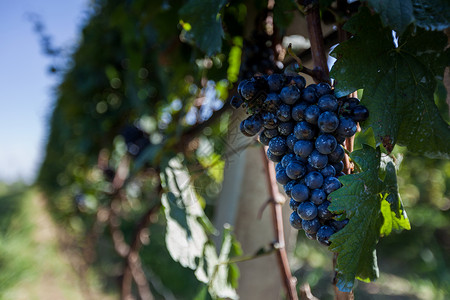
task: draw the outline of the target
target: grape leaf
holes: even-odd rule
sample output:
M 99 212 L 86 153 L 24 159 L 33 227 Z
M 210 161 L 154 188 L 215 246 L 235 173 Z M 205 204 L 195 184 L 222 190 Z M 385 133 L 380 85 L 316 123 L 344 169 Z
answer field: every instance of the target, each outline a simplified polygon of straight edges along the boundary
M 200 49 L 210 56 L 221 51 L 222 44 L 222 38 L 224 37 L 224 33 L 220 16 L 220 11 L 227 2 L 226 0 L 214 0 L 210 1 L 196 0 L 189 0 L 179 11 L 180 16 L 184 22 L 188 22 L 191 26 L 190 32 Z
M 328 209 L 336 214 L 345 213 L 347 218 L 349 218 L 349 223 L 340 231 L 332 235 L 330 250 L 339 253 L 336 266 L 337 276 L 337 287 L 342 291 L 347 292 L 351 291 L 356 277 L 362 280 L 367 281 L 372 280 L 378 277 L 378 269 L 376 261 L 375 249 L 383 219 L 380 210 L 381 201 L 380 194 L 384 189 L 386 185 L 378 178 L 381 153 L 379 149 L 374 149 L 367 145 L 363 145 L 362 149 L 354 151 L 350 155 L 353 161 L 359 165 L 362 171 L 359 173 L 339 177 L 343 187 L 332 193 L 329 196 L 331 203 Z
M 430 30 L 443 30 L 450 26 L 450 2 L 443 0 L 366 0 L 373 9 L 379 14 L 384 25 L 388 26 L 401 35 L 411 23 L 415 22 L 417 26 Z
M 423 27 L 423 28 L 431 30 L 443 30 L 450 26 L 450 2 L 447 0 L 412 0 L 412 4 L 417 26 Z
M 389 26 L 393 29 L 400 34 L 404 32 L 408 25 L 412 23 L 414 19 L 413 12 L 413 6 L 410 0 L 367 0 L 370 6 L 378 13 L 379 13 L 382 21 L 385 26 Z
M 338 96 L 346 95 L 360 88 L 364 89 L 362 103 L 367 106 L 371 115 L 364 125 L 372 127 L 378 143 L 381 141 L 387 150 L 391 151 L 396 143 L 407 146 L 411 151 L 434 158 L 450 158 L 450 128 L 440 115 L 433 98 L 437 80 L 441 80 L 444 69 L 450 62 L 450 50 L 443 50 L 447 42 L 446 36 L 439 32 L 429 32 L 419 29 L 413 34 L 409 29 L 398 40 L 399 48 L 395 47 L 390 29 L 383 28 L 380 19 L 377 15 L 371 15 L 367 8 L 362 8 L 359 13 L 349 20 L 344 28 L 355 35 L 351 39 L 335 48 L 332 55 L 338 58 L 331 71 L 331 76 L 337 81 L 336 92 Z
M 382 201 L 381 206 L 381 212 L 383 215 L 384 221 L 379 233 L 383 236 L 389 235 L 392 230 L 397 230 L 405 229 L 410 230 L 411 228 L 410 224 L 402 203 L 398 190 L 397 177 L 395 167 L 393 163 L 389 162 L 386 166 L 386 173 L 384 181 L 386 185 L 385 196 Z

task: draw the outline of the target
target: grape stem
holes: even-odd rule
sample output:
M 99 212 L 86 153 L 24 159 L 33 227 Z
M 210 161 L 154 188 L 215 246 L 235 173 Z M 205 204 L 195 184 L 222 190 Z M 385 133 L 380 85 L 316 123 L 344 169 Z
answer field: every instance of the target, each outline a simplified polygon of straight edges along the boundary
M 293 300 L 298 300 L 298 296 L 296 290 L 296 280 L 292 275 L 290 269 L 285 246 L 282 211 L 282 201 L 278 200 L 284 197 L 280 195 L 276 181 L 275 169 L 272 162 L 267 159 L 266 154 L 267 148 L 262 146 L 261 151 L 264 164 L 271 205 L 272 218 L 275 235 L 275 240 L 274 245 L 277 245 L 276 250 L 277 263 L 280 271 L 283 283 L 288 299 Z

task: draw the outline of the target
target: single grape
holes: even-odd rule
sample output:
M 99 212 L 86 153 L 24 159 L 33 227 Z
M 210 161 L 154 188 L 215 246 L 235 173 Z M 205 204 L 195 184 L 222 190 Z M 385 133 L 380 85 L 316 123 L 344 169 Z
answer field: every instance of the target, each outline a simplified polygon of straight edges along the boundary
M 260 133 L 259 138 L 260 143 L 266 146 L 268 146 L 269 143 L 271 138 L 267 137 L 264 133 L 264 132 L 266 129 L 264 130 Z
M 267 151 L 267 155 L 268 159 L 274 162 L 280 162 L 282 158 L 282 155 L 276 155 L 271 152 L 270 152 L 269 148 Z
M 329 205 L 331 204 L 330 201 L 326 200 L 324 202 L 317 207 L 317 213 L 319 218 L 323 220 L 328 220 L 332 219 L 333 215 L 328 209 Z
M 330 134 L 322 134 L 317 137 L 317 138 L 315 142 L 315 146 L 318 151 L 322 154 L 329 154 L 333 152 L 336 148 L 337 146 L 337 142 L 335 138 L 335 137 Z
M 302 202 L 307 200 L 309 197 L 309 190 L 307 186 L 303 184 L 295 184 L 292 188 L 290 192 L 292 198 L 298 202 Z
M 265 129 L 273 129 L 277 128 L 279 121 L 277 117 L 272 113 L 271 112 L 267 112 L 262 115 L 262 118 Z
M 344 117 L 341 117 L 339 120 L 339 125 L 337 129 L 337 133 L 342 136 L 345 137 L 349 137 L 353 136 L 356 132 L 357 130 L 357 126 L 355 122 L 353 119 Z
M 302 220 L 302 227 L 305 232 L 311 235 L 315 235 L 319 229 L 321 225 L 319 219 L 317 218 L 315 218 L 311 220 Z
M 296 212 L 298 207 L 300 203 L 300 202 L 295 201 L 293 198 L 290 198 L 289 205 L 292 211 L 293 210 L 295 212 Z
M 337 98 L 333 95 L 329 94 L 326 94 L 319 98 L 317 106 L 323 111 L 327 111 L 334 112 L 338 109 L 338 102 Z
M 293 119 L 296 121 L 303 121 L 304 119 L 305 114 L 305 110 L 310 106 L 304 102 L 301 102 L 293 107 L 292 110 L 291 114 Z
M 278 126 L 278 131 L 282 136 L 286 136 L 292 133 L 293 133 L 294 125 L 294 123 L 292 122 L 281 122 Z
M 294 133 L 289 134 L 286 138 L 286 142 L 289 149 L 293 151 L 294 149 L 294 147 L 295 143 L 299 140 L 295 137 Z
M 323 225 L 325 226 L 321 226 L 317 232 L 316 237 L 318 242 L 323 245 L 328 246 L 332 243 L 329 240 L 331 236 L 332 235 L 336 232 L 334 230 L 331 226 Z
M 270 92 L 277 92 L 281 90 L 282 89 L 284 80 L 284 76 L 281 74 L 272 74 L 267 77 L 267 83 L 269 87 Z
M 314 219 L 317 215 L 318 211 L 316 205 L 315 206 L 311 201 L 301 202 L 297 209 L 297 213 L 300 217 L 301 219 L 306 220 L 310 220 Z
M 247 132 L 247 131 L 244 125 L 245 120 L 241 122 L 240 125 L 239 130 L 240 128 L 241 133 L 245 135 L 246 136 L 250 137 L 253 136 L 251 133 Z
M 335 149 L 330 153 L 328 154 L 328 158 L 330 163 L 335 163 L 339 162 L 343 160 L 345 155 L 345 151 L 343 147 L 341 145 L 337 145 Z
M 296 155 L 292 153 L 287 153 L 289 154 L 284 155 L 280 163 L 285 169 L 289 163 L 294 160 L 296 160 Z
M 341 187 L 341 184 L 337 178 L 335 177 L 330 176 L 330 177 L 325 178 L 323 185 L 323 188 L 326 193 L 329 194 L 338 189 Z
M 301 163 L 295 160 L 293 160 L 287 165 L 286 169 L 286 173 L 288 177 L 292 179 L 296 179 L 300 178 L 304 176 L 306 172 L 306 167 Z
M 333 220 L 335 219 L 331 220 L 330 219 L 329 223 L 334 229 L 336 232 L 341 230 L 347 225 L 349 221 L 348 219 L 340 220 Z
M 326 111 L 322 113 L 319 116 L 317 123 L 319 127 L 319 128 L 322 132 L 331 133 L 335 131 L 338 128 L 339 124 L 339 120 L 337 116 L 334 112 Z
M 288 149 L 287 146 L 286 141 L 283 137 L 279 136 L 275 136 L 277 137 L 272 138 L 269 143 L 269 147 L 268 150 L 272 153 L 276 155 L 284 155 Z
M 289 219 L 290 221 L 291 226 L 296 229 L 301 230 L 302 228 L 302 220 L 299 216 L 296 211 L 293 211 L 291 214 Z
M 301 94 L 299 89 L 296 86 L 292 85 L 283 88 L 280 93 L 280 97 L 283 102 L 287 104 L 292 105 L 299 99 Z
M 304 89 L 302 90 L 301 95 L 301 99 L 308 103 L 312 104 L 317 102 L 317 97 L 315 88 L 313 85 L 309 85 Z
M 328 162 L 328 158 L 327 155 L 322 154 L 317 150 L 316 149 L 309 155 L 308 160 L 309 164 L 315 168 L 321 170 L 319 169 L 323 169 L 326 166 Z
M 318 123 L 318 119 L 321 113 L 321 112 L 320 108 L 316 105 L 310 105 L 305 111 L 305 120 L 309 123 L 314 125 Z
M 315 171 L 308 173 L 305 177 L 305 182 L 306 186 L 310 189 L 317 189 L 321 187 L 324 181 L 324 179 L 321 173 L 316 171 Z
M 298 75 L 293 77 L 290 82 L 293 82 L 297 88 L 301 90 L 305 88 L 306 84 L 306 80 L 305 79 L 303 76 Z
M 365 106 L 361 105 L 358 105 L 351 109 L 351 118 L 356 122 L 361 122 L 367 120 L 367 119 L 369 116 L 369 112 L 367 108 Z
M 267 95 L 265 101 L 264 99 L 263 108 L 265 110 L 274 113 L 276 113 L 277 110 L 280 104 L 281 104 L 281 100 L 277 93 L 271 93 Z
M 327 177 L 331 176 L 335 176 L 336 175 L 336 171 L 334 167 L 332 165 L 328 164 L 320 171 L 324 178 Z M 329 161 L 330 163 L 330 158 Z
M 310 200 L 310 201 L 316 205 L 319 205 L 323 203 L 326 199 L 326 194 L 323 189 L 315 189 L 311 191 Z
M 295 154 L 303 158 L 307 158 L 311 153 L 314 149 L 314 144 L 312 141 L 308 140 L 298 140 L 295 144 L 293 150 Z
M 320 83 L 318 83 L 315 88 L 317 96 L 318 97 L 324 96 L 324 95 L 332 93 L 332 89 L 330 85 L 328 83 L 322 82 Z
M 242 98 L 248 101 L 249 101 L 258 93 L 258 89 L 254 81 L 247 80 L 241 87 L 239 91 L 240 94 Z
M 238 95 L 234 95 L 231 99 L 230 101 L 230 105 L 235 109 L 237 109 L 241 106 L 243 102 L 242 98 Z
M 336 163 L 332 163 L 332 165 L 335 169 L 337 174 L 341 173 L 343 171 L 344 167 L 344 163 L 341 161 L 340 161 Z
M 297 123 L 294 128 L 294 134 L 297 139 L 305 140 L 314 138 L 316 132 L 315 128 L 316 127 L 311 124 L 307 122 L 303 121 Z
M 285 166 L 284 168 L 281 163 L 277 163 L 276 165 L 275 163 L 275 171 L 277 172 L 281 170 L 285 170 Z
M 278 110 L 276 113 L 279 120 L 283 122 L 286 122 L 291 120 L 291 108 L 289 105 L 285 104 L 281 104 L 280 106 L 279 104 Z
M 287 183 L 287 184 L 283 186 L 284 189 L 286 194 L 290 197 L 292 197 L 291 194 L 291 192 L 293 188 L 297 183 L 297 181 L 295 180 L 291 180 L 291 181 Z
M 259 133 L 263 126 L 263 123 L 261 119 L 258 115 L 253 115 L 244 120 L 244 126 L 247 132 L 253 136 Z
M 288 183 L 288 182 L 292 179 L 288 177 L 285 170 L 281 170 L 277 172 L 276 173 L 276 181 L 280 184 L 284 185 Z

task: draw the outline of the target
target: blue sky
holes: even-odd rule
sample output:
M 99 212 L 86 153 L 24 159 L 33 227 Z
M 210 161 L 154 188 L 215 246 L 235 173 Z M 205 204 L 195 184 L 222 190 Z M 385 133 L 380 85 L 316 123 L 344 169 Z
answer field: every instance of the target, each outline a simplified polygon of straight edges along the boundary
M 65 1 L 47 0 L 16 0 L 12 1 L 0 0 L 0 122 L 0 181 L 10 182 L 21 179 L 31 183 L 34 179 L 43 155 L 48 117 L 50 113 L 50 108 L 54 100 L 51 92 L 57 81 L 56 77 L 46 72 L 52 60 L 44 55 L 40 47 L 38 35 L 33 31 L 33 25 L 27 18 L 28 14 L 33 13 L 39 15 L 46 27 L 46 31 L 53 39 L 54 45 L 72 47 L 78 40 L 80 28 L 86 18 L 88 0 L 69 0 Z

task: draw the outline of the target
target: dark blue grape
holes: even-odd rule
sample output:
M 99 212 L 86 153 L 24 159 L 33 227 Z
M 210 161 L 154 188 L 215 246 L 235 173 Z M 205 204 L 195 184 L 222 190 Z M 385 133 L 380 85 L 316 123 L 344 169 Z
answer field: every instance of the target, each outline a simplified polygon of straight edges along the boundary
M 306 165 L 307 169 L 307 173 L 314 172 L 312 171 L 317 171 L 317 169 L 310 164 L 309 165 L 309 161 Z
M 322 134 L 317 137 L 317 138 L 315 142 L 315 146 L 318 151 L 322 154 L 329 154 L 333 152 L 336 148 L 337 146 L 337 142 L 335 138 L 335 137 L 330 134 Z
M 331 236 L 332 235 L 336 232 L 334 230 L 332 227 L 325 225 L 323 226 L 321 226 L 317 232 L 316 237 L 318 242 L 323 245 L 328 246 L 332 243 L 329 240 Z
M 336 171 L 334 167 L 333 166 L 328 164 L 327 166 L 326 166 L 320 171 L 324 178 L 327 177 L 331 176 L 335 176 L 336 175 Z M 329 161 L 330 163 L 330 159 L 329 157 Z
M 331 204 L 330 201 L 327 200 L 325 201 L 317 207 L 317 211 L 318 217 L 323 220 L 328 220 L 332 219 L 333 215 L 328 209 L 329 205 Z
M 277 137 L 272 138 L 269 143 L 269 147 L 268 150 L 275 155 L 284 155 L 288 149 L 287 146 L 286 141 L 283 137 L 279 136 L 275 136 Z
M 281 90 L 282 89 L 284 80 L 284 76 L 281 74 L 272 74 L 267 77 L 267 83 L 269 87 L 270 92 L 277 92 Z
M 242 84 L 242 81 L 238 90 L 242 98 L 248 101 L 250 101 L 258 92 L 258 88 L 254 81 L 247 80 Z
M 277 172 L 276 173 L 276 181 L 280 184 L 284 185 L 288 183 L 288 182 L 292 179 L 288 177 L 285 170 L 281 170 Z
M 314 149 L 314 144 L 312 141 L 308 140 L 298 140 L 295 144 L 293 150 L 295 154 L 303 158 L 307 158 L 311 153 Z
M 278 108 L 277 115 L 278 119 L 283 122 L 286 122 L 291 120 L 291 108 L 289 105 L 285 104 L 281 104 Z
M 356 98 L 350 98 L 346 99 L 345 103 L 345 107 L 349 110 L 353 109 L 355 107 L 360 104 L 360 100 Z
M 348 219 L 340 220 L 333 220 L 335 219 L 331 220 L 330 219 L 329 223 L 334 229 L 336 232 L 341 230 L 347 225 L 349 221 Z
M 335 169 L 337 174 L 338 174 L 342 172 L 344 168 L 344 164 L 341 160 L 340 162 L 334 163 L 332 163 L 332 165 Z
M 297 179 L 303 177 L 306 172 L 306 167 L 301 163 L 295 160 L 293 160 L 287 165 L 286 169 L 286 173 L 289 178 L 293 179 Z
M 291 211 L 292 209 L 295 213 L 297 209 L 300 203 L 300 202 L 295 201 L 292 197 L 289 202 L 289 206 L 291 209 Z
M 308 123 L 312 124 L 316 124 L 318 123 L 318 119 L 321 113 L 320 108 L 316 105 L 310 105 L 305 111 L 305 119 Z
M 309 85 L 309 86 L 302 90 L 301 97 L 301 99 L 308 103 L 312 104 L 317 102 L 317 97 L 315 88 L 313 85 Z
M 337 131 L 338 134 L 344 137 L 351 137 L 355 134 L 357 130 L 357 126 L 355 121 L 352 120 L 354 119 L 343 117 L 342 116 L 339 120 L 339 125 L 336 131 Z
M 335 137 L 338 143 L 339 144 L 343 145 L 344 143 L 346 138 L 340 135 L 335 133 Z
M 291 194 L 291 192 L 293 188 L 297 183 L 297 181 L 295 180 L 291 180 L 291 181 L 287 183 L 287 184 L 283 186 L 284 189 L 286 194 L 290 197 L 292 197 Z
M 328 83 L 322 82 L 320 83 L 318 83 L 315 88 L 317 96 L 318 97 L 320 98 L 321 96 L 332 93 L 332 89 L 330 85 Z
M 369 116 L 369 112 L 367 108 L 365 106 L 361 105 L 358 105 L 351 109 L 351 118 L 356 122 L 361 122 L 367 120 L 367 119 Z
M 306 220 L 310 220 L 314 219 L 317 215 L 318 211 L 316 205 L 315 206 L 311 201 L 301 202 L 297 209 L 297 213 L 300 217 L 301 219 Z
M 311 191 L 310 200 L 310 201 L 316 205 L 319 205 L 323 203 L 326 199 L 326 193 L 322 190 L 324 189 L 315 189 Z
M 307 158 L 301 157 L 297 155 L 296 156 L 296 160 L 304 164 L 304 165 L 308 165 L 308 163 Z
M 303 102 L 301 102 L 293 107 L 292 110 L 292 114 L 291 112 L 292 118 L 296 121 L 303 121 L 304 119 L 305 111 L 309 106 L 309 105 Z
M 338 101 L 334 95 L 328 94 L 319 98 L 317 106 L 323 111 L 327 111 L 334 112 L 338 109 Z
M 323 187 L 324 191 L 328 194 L 329 194 L 338 189 L 341 187 L 341 183 L 339 181 L 336 177 L 328 177 L 324 179 Z
M 292 134 L 289 134 L 286 138 L 287 145 L 289 149 L 293 151 L 294 149 L 294 147 L 295 143 L 299 140 L 295 137 L 294 133 L 290 133 Z
M 263 125 L 263 123 L 260 117 L 256 115 L 253 115 L 244 120 L 244 127 L 248 133 L 252 135 L 252 136 L 257 134 L 262 129 Z
M 265 129 L 273 129 L 277 128 L 279 121 L 277 117 L 272 113 L 271 112 L 267 112 L 262 115 L 262 118 Z
M 311 235 L 315 235 L 319 229 L 321 225 L 319 219 L 317 218 L 315 218 L 311 220 L 302 220 L 302 227 L 305 232 Z
M 278 125 L 278 131 L 281 135 L 286 136 L 292 133 L 293 133 L 294 125 L 294 123 L 292 122 L 283 122 Z
M 270 152 L 269 148 L 267 151 L 267 155 L 268 159 L 274 162 L 280 162 L 282 158 L 282 155 L 276 155 L 271 152 Z
M 328 162 L 328 158 L 327 155 L 322 154 L 317 150 L 313 150 L 313 152 L 309 155 L 308 160 L 309 164 L 315 168 L 321 170 L 319 169 L 323 169 L 326 166 Z
M 345 155 L 345 151 L 343 147 L 341 145 L 337 145 L 337 146 L 334 150 L 334 151 L 327 155 L 330 163 L 335 163 L 339 162 L 343 160 Z
M 279 135 L 278 129 L 276 128 L 272 128 L 274 129 L 265 129 L 261 132 L 268 138 L 271 139 Z
M 303 184 L 295 184 L 292 188 L 290 193 L 292 198 L 297 201 L 300 202 L 306 201 L 309 197 L 309 190 L 307 186 Z
M 283 102 L 287 104 L 292 105 L 299 99 L 301 94 L 299 89 L 296 86 L 292 85 L 283 88 L 280 93 L 280 97 Z
M 291 153 L 287 153 L 289 154 L 284 155 L 282 159 L 280 164 L 285 168 L 286 168 L 289 163 L 294 160 L 296 160 L 296 158 L 295 154 Z
M 242 98 L 238 95 L 235 95 L 231 98 L 230 103 L 230 104 L 233 108 L 238 109 L 243 103 L 243 102 Z
M 299 216 L 296 211 L 293 211 L 291 214 L 289 219 L 290 221 L 291 226 L 296 229 L 301 230 L 302 228 L 302 220 Z
M 319 128 L 322 132 L 331 133 L 335 131 L 338 128 L 339 124 L 339 120 L 337 116 L 334 112 L 326 111 L 322 113 L 319 116 L 317 123 Z
M 275 113 L 281 103 L 281 100 L 277 93 L 271 93 L 267 95 L 265 100 L 263 104 L 263 109 L 270 112 Z
M 334 177 L 338 177 L 346 175 L 344 172 L 340 172 L 339 174 Z
M 245 120 L 240 123 L 240 127 L 239 128 L 242 134 L 244 134 L 244 135 L 249 137 L 254 136 L 251 133 L 247 132 L 247 131 L 244 124 L 245 124 Z
M 259 138 L 260 143 L 266 146 L 268 146 L 269 143 L 271 138 L 268 138 L 264 133 L 265 130 L 260 133 Z
M 275 171 L 277 172 L 281 170 L 285 170 L 285 166 L 284 168 L 281 163 L 277 163 L 275 166 Z
M 308 173 L 305 177 L 305 181 L 306 187 L 307 185 L 309 189 L 317 189 L 321 187 L 324 181 L 324 179 L 321 173 L 316 171 L 315 171 Z
M 242 96 L 242 90 L 245 85 L 250 81 L 248 80 L 242 80 L 239 84 L 237 89 L 238 93 L 238 94 Z
M 301 90 L 305 88 L 306 84 L 306 81 L 304 77 L 299 75 L 293 77 L 290 82 L 293 82 L 296 86 L 297 88 Z
M 307 122 L 304 121 L 298 122 L 294 128 L 294 134 L 297 139 L 305 140 L 309 139 L 313 139 L 315 135 L 316 131 L 314 126 Z

